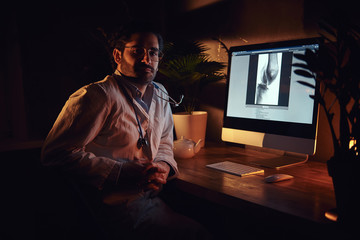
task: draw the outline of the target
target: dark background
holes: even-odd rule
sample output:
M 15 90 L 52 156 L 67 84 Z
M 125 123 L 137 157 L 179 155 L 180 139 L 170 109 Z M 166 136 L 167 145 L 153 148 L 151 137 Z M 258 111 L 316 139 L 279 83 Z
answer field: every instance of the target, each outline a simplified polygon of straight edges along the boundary
M 279 0 L 263 1 L 205 0 L 201 1 L 179 0 L 170 1 L 162 0 L 147 1 L 133 0 L 123 0 L 114 2 L 81 2 L 75 1 L 71 3 L 57 1 L 49 3 L 21 2 L 16 1 L 1 9 L 0 70 L 0 111 L 1 115 L 0 130 L 0 141 L 3 147 L 11 142 L 20 142 L 44 139 L 69 95 L 83 85 L 103 79 L 106 75 L 112 73 L 109 60 L 100 29 L 107 32 L 132 19 L 140 19 L 156 23 L 166 40 L 181 38 L 195 40 L 207 40 L 220 35 L 229 46 L 239 43 L 235 41 L 240 36 L 248 41 L 244 44 L 301 38 L 315 35 L 317 31 L 317 22 L 321 17 L 329 15 L 335 9 L 345 8 L 344 0 L 339 2 L 298 0 L 290 1 Z M 222 95 L 219 95 L 216 102 L 223 102 Z M 195 3 L 201 4 L 199 8 L 191 5 Z M 216 108 L 222 108 L 222 104 L 216 104 Z M 209 47 L 217 48 L 216 44 Z M 223 56 L 222 61 L 227 62 Z
M 71 93 L 82 86 L 102 79 L 112 72 L 100 30 L 109 31 L 132 19 L 139 19 L 157 23 L 165 39 L 170 40 L 179 38 L 204 41 L 209 44 L 213 59 L 226 62 L 226 55 L 211 38 L 220 36 L 228 46 L 312 37 L 318 34 L 317 21 L 323 17 L 331 16 L 334 11 L 345 11 L 345 15 L 358 22 L 356 8 L 345 1 L 306 0 L 203 0 L 199 1 L 183 0 L 154 0 L 150 1 L 130 0 L 120 0 L 115 2 L 94 1 L 80 2 L 49 1 L 45 3 L 14 1 L 1 7 L 0 12 L 0 177 L 1 187 L 0 216 L 2 224 L 0 228 L 0 239 L 23 239 L 40 232 L 50 225 L 58 225 L 50 213 L 70 209 L 57 204 L 68 200 L 61 199 L 57 186 L 64 186 L 53 184 L 39 169 L 39 161 L 41 145 L 65 102 Z M 202 107 L 209 112 L 208 125 L 212 126 L 207 133 L 207 139 L 221 141 L 218 133 L 221 129 L 225 87 L 225 83 L 221 82 L 207 88 L 204 94 Z M 331 145 L 326 122 L 320 113 L 319 135 L 318 152 L 322 151 L 331 156 L 329 149 Z M 60 197 L 60 201 L 53 201 Z

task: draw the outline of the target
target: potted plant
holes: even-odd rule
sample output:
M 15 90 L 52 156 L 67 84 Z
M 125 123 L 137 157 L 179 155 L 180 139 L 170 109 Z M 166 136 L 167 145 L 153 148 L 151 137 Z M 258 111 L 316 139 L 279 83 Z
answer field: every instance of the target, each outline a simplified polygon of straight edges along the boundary
M 360 68 L 360 28 L 344 21 L 344 18 L 333 18 L 333 20 L 320 23 L 320 26 L 323 31 L 322 37 L 323 41 L 320 45 L 319 50 L 315 52 L 309 50 L 303 55 L 296 55 L 297 58 L 302 60 L 306 63 L 293 64 L 300 68 L 295 73 L 308 78 L 314 78 L 320 85 L 320 89 L 316 89 L 316 94 L 312 97 L 321 105 L 325 112 L 330 128 L 332 139 L 334 152 L 332 157 L 327 162 L 329 174 L 332 178 L 335 192 L 338 217 L 338 222 L 347 224 L 351 221 L 357 220 L 359 223 L 360 196 L 357 190 L 360 182 L 358 175 L 360 163 L 360 78 L 359 70 Z M 316 88 L 310 84 L 300 80 L 299 83 Z M 334 99 L 329 102 L 327 94 L 332 94 Z M 339 114 L 339 119 L 338 123 L 334 121 L 335 114 Z M 340 111 L 334 112 L 336 106 Z
M 165 44 L 164 53 L 164 57 L 159 68 L 159 73 L 165 80 L 172 94 L 179 95 L 184 95 L 184 99 L 182 105 L 183 111 L 178 111 L 173 114 L 176 134 L 178 138 L 182 137 L 191 139 L 196 142 L 200 139 L 203 140 L 200 146 L 204 146 L 205 140 L 207 113 L 203 111 L 195 111 L 199 109 L 199 98 L 203 89 L 207 84 L 224 79 L 224 75 L 222 71 L 225 66 L 225 64 L 210 60 L 209 56 L 205 52 L 209 49 L 205 45 L 197 41 L 187 41 L 179 40 Z

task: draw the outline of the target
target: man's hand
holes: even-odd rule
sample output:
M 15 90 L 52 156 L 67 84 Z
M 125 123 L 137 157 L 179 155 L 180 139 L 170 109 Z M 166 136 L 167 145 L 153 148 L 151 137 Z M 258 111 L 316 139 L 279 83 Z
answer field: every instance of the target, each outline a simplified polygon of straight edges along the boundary
M 147 166 L 146 173 L 146 180 L 144 184 L 144 190 L 160 190 L 161 186 L 167 182 L 167 178 L 169 174 L 170 170 L 170 166 L 165 162 L 159 161 L 161 162 L 153 162 L 149 165 Z
M 146 172 L 151 164 L 141 160 L 136 160 L 132 161 L 129 161 L 123 164 L 121 170 L 119 182 L 134 184 L 139 184 L 145 180 L 145 178 Z
M 146 162 L 137 160 L 139 161 L 130 161 L 124 164 L 123 164 L 120 176 L 119 183 L 128 184 L 136 184 L 145 190 L 145 191 L 150 190 L 159 190 L 163 184 L 166 184 L 167 180 L 170 170 L 170 166 L 166 163 L 161 161 L 159 162 Z

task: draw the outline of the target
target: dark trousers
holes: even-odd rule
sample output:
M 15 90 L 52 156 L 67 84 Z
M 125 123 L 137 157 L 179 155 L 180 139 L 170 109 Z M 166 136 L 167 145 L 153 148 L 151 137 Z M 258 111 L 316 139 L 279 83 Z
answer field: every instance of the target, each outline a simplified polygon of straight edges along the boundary
M 101 222 L 105 230 L 109 233 L 110 239 L 165 239 L 184 239 L 188 240 L 195 239 L 211 239 L 209 234 L 201 224 L 183 215 L 176 213 L 171 209 L 157 196 L 152 196 L 150 192 L 139 195 L 135 200 L 127 201 L 121 204 L 115 206 L 103 205 L 100 211 L 100 215 Z

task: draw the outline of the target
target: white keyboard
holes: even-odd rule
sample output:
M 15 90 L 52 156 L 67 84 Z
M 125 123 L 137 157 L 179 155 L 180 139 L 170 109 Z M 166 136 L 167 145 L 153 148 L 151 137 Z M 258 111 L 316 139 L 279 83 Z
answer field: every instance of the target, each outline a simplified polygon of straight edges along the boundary
M 225 161 L 216 163 L 213 164 L 209 164 L 205 166 L 232 174 L 240 176 L 244 176 L 254 174 L 262 173 L 265 171 L 262 169 L 253 167 L 245 165 L 238 163 L 227 161 Z

